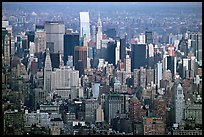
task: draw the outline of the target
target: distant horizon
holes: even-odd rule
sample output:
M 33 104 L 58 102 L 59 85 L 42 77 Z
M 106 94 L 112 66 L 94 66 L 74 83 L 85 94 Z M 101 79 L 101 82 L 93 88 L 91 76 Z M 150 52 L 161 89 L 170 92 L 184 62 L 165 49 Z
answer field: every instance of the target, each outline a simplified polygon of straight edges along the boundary
M 202 2 L 9 2 L 2 2 L 3 6 L 5 4 L 13 5 L 11 4 L 24 4 L 28 5 L 33 4 L 31 5 L 36 4 L 47 4 L 62 5 L 66 6 L 68 4 L 75 4 L 79 5 L 84 4 L 91 5 L 95 6 L 95 4 L 99 4 L 100 3 L 100 6 L 106 6 L 110 5 L 110 3 L 111 3 L 111 7 L 112 6 L 119 6 L 119 4 L 122 4 L 124 6 L 137 6 L 135 5 L 140 6 L 163 6 L 167 7 L 172 6 L 182 6 L 180 7 L 184 6 L 197 7 L 202 7 Z

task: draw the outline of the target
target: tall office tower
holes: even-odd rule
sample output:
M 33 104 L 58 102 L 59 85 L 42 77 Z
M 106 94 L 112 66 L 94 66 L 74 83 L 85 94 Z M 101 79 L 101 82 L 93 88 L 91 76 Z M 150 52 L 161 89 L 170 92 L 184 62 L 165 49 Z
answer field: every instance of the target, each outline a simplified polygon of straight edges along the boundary
M 120 40 L 120 60 L 123 61 L 125 60 L 126 56 L 126 37 L 121 39 Z
M 153 44 L 148 44 L 148 57 L 147 55 L 148 59 L 148 67 L 154 68 L 154 48 Z
M 30 42 L 34 42 L 35 38 L 35 32 L 33 31 L 30 31 L 26 32 L 26 33 L 28 40 L 28 50 L 30 47 Z
M 115 59 L 116 55 L 116 51 L 115 53 L 116 49 L 115 51 L 117 44 L 115 41 L 110 41 L 112 42 L 108 42 L 107 49 L 107 60 L 109 64 L 113 64 L 115 67 L 116 63 L 115 65 L 116 59 L 115 61 L 116 57 Z
M 25 50 L 28 49 L 28 37 L 26 35 L 22 35 L 21 39 L 22 37 L 21 41 L 22 39 L 22 48 L 23 54 Z
M 170 70 L 173 75 L 174 73 L 174 65 L 175 65 L 174 61 L 175 59 L 174 58 L 176 57 L 172 56 L 167 56 L 167 70 Z
M 146 67 L 147 62 L 146 55 L 146 44 L 132 44 L 131 51 L 132 55 L 131 53 L 131 70 L 133 71 L 135 69 L 139 69 L 142 65 L 145 69 Z
M 17 39 L 16 43 L 17 51 L 18 56 L 21 57 L 23 56 L 22 48 L 22 44 L 21 35 L 17 35 Z
M 4 65 L 6 66 L 10 66 L 10 60 L 11 62 L 10 57 L 10 51 L 11 47 L 10 40 L 9 36 L 6 34 L 4 38 L 4 47 L 3 51 L 4 55 L 3 53 L 4 59 Z
M 152 31 L 145 31 L 145 43 L 147 44 L 151 44 L 149 43 L 153 44 L 153 40 Z
M 37 28 L 35 32 L 35 36 L 34 40 L 35 46 L 35 53 L 41 53 L 39 52 L 43 53 L 45 51 L 46 47 L 46 33 L 44 29 Z
M 143 89 L 146 88 L 146 69 L 142 67 L 140 67 L 140 82 L 139 80 L 140 85 Z
M 147 86 L 149 86 L 155 83 L 154 76 L 155 76 L 154 73 L 154 69 L 152 69 L 148 68 L 147 70 L 146 68 L 146 74 L 147 80 L 146 78 L 147 82 Z
M 44 26 L 46 33 L 46 42 L 50 43 L 54 43 L 54 53 L 58 53 L 63 54 L 64 52 L 64 40 L 63 40 L 65 32 L 65 26 L 63 22 L 61 21 L 62 22 L 58 21 L 46 21 Z
M 120 41 L 117 40 L 116 42 L 115 55 L 115 64 L 117 64 L 117 63 L 120 59 Z
M 96 110 L 99 104 L 97 100 L 98 99 L 86 99 L 85 102 L 85 122 L 91 122 L 89 123 L 94 122 L 96 121 Z
M 182 120 L 184 117 L 185 100 L 184 99 L 183 89 L 180 83 L 179 83 L 176 90 L 175 101 L 175 117 L 176 123 L 177 123 L 179 124 Z
M 134 83 L 133 81 L 134 88 L 138 87 L 139 85 L 139 77 L 140 73 L 139 75 L 140 71 L 139 69 L 134 69 L 133 73 L 133 77 Z
M 64 36 L 64 62 L 65 66 L 67 65 L 68 57 L 69 56 L 73 56 L 74 58 L 74 50 L 75 46 L 78 46 L 79 44 L 79 33 L 75 32 L 70 32 L 72 33 L 66 33 Z
M 128 100 L 129 96 L 124 94 L 112 93 L 108 93 L 110 94 L 106 94 L 105 99 L 106 97 L 105 102 L 105 121 L 109 123 L 110 123 L 113 118 L 114 118 L 117 113 L 124 113 L 128 112 L 129 108 L 128 105 L 129 107 L 128 103 L 129 105 L 128 101 L 130 100 Z
M 155 71 L 155 82 L 158 88 L 160 88 L 160 81 L 162 78 L 162 63 L 160 62 L 158 63 L 157 63 Z
M 89 12 L 80 12 L 80 38 L 86 37 L 88 42 L 90 41 L 90 25 Z
M 145 38 L 145 34 L 141 33 L 139 36 L 139 42 L 137 43 L 141 44 L 145 44 L 145 40 L 146 42 Z
M 4 58 L 4 65 L 10 66 L 11 46 L 11 41 L 12 31 L 8 30 L 8 21 L 6 21 L 5 27 L 3 24 L 4 21 L 2 21 L 2 52 L 3 50 L 2 54 Z
M 94 25 L 92 25 L 92 40 L 95 44 L 96 42 L 96 26 Z
M 113 38 L 117 37 L 116 36 L 116 29 L 114 28 L 109 28 L 104 32 L 108 37 Z
M 185 57 L 187 57 L 188 53 L 188 42 L 183 36 L 179 43 L 178 48 L 181 52 L 183 52 Z
M 96 36 L 96 49 L 101 49 L 101 45 L 102 35 L 102 24 L 101 19 L 99 14 L 99 16 L 97 25 Z
M 174 46 L 173 45 L 169 45 L 168 48 L 168 55 L 170 56 L 174 56 Z
M 129 55 L 126 55 L 126 58 L 124 60 L 124 68 L 127 74 L 131 74 L 131 60 Z
M 80 78 L 84 73 L 84 69 L 87 69 L 87 47 L 83 46 L 75 46 L 74 51 L 74 65 L 76 70 L 80 70 L 79 71 Z
M 174 36 L 171 32 L 169 35 L 169 43 L 168 41 L 169 44 L 173 44 L 174 40 Z
M 51 91 L 51 79 L 52 67 L 51 63 L 52 65 L 49 51 L 49 49 L 46 49 L 46 56 L 44 70 L 44 91 L 49 92 Z
M 186 71 L 190 70 L 190 59 L 186 58 L 183 58 L 183 68 L 182 66 L 183 70 L 183 78 L 187 77 L 186 76 Z
M 202 66 L 202 35 L 200 32 L 198 35 L 198 44 L 197 53 L 197 57 L 196 55 L 198 62 L 199 66 Z
M 191 44 L 191 48 L 192 46 L 193 53 L 197 60 L 199 64 L 199 66 L 202 66 L 202 62 L 201 64 L 202 60 L 202 34 L 200 33 L 192 33 L 191 35 L 190 33 Z
M 30 46 L 29 51 L 30 49 L 29 53 L 30 57 L 34 57 L 35 49 L 35 43 L 34 42 L 30 42 Z

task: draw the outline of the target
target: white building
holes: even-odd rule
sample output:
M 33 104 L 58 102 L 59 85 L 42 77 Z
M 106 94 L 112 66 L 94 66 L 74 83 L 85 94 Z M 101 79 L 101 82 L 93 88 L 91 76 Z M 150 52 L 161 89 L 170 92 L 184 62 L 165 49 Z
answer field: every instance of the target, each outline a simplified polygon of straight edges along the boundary
M 78 87 L 79 85 L 79 71 L 72 69 L 74 68 L 64 67 L 65 66 L 61 67 L 58 69 L 54 69 L 56 70 L 52 72 L 51 79 L 51 90 L 54 90 L 58 88 L 71 87 Z
M 49 50 L 48 48 L 46 51 L 46 54 L 45 64 L 44 71 L 44 90 L 48 92 L 52 91 L 51 90 L 51 77 L 52 71 L 51 60 Z
M 34 42 L 30 42 L 30 49 L 29 53 L 30 57 L 34 57 L 35 49 L 35 43 Z
M 126 55 L 126 58 L 124 60 L 124 68 L 127 74 L 132 74 L 131 73 L 131 59 L 129 55 Z M 130 75 L 130 76 L 131 76 L 132 75 Z
M 162 78 L 162 63 L 158 62 L 160 63 L 157 63 L 156 70 L 155 69 L 156 74 L 155 76 L 156 78 L 155 77 L 156 83 L 156 84 L 158 87 L 159 89 L 160 87 L 160 81 Z
M 116 42 L 115 55 L 115 64 L 117 64 L 117 63 L 120 59 L 120 41 L 118 41 Z
M 179 124 L 182 120 L 184 117 L 185 100 L 184 99 L 183 89 L 181 85 L 182 84 L 178 84 L 175 97 L 175 111 L 176 123 Z
M 96 38 L 96 49 L 101 49 L 101 45 L 102 35 L 102 24 L 101 20 L 100 15 L 99 15 L 97 27 Z
M 88 40 L 89 42 L 90 40 L 90 25 L 89 12 L 80 12 L 80 37 L 84 37 L 85 34 Z
M 148 52 L 149 56 L 149 57 L 153 57 L 154 55 L 154 48 L 153 44 L 148 44 L 149 54 Z
M 138 44 L 145 44 L 145 34 L 141 33 L 139 36 L 139 40 Z

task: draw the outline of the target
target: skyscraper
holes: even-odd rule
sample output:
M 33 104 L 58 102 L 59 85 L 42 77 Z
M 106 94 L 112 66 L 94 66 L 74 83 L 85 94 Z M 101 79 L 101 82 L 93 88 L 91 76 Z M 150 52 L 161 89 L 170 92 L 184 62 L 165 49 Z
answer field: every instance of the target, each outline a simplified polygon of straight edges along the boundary
M 37 29 L 36 28 L 34 41 L 35 45 L 35 53 L 44 52 L 46 48 L 46 33 L 44 29 Z
M 99 16 L 97 25 L 96 36 L 96 49 L 101 49 L 101 45 L 102 35 L 102 24 L 101 19 L 99 14 Z
M 156 72 L 155 77 L 155 82 L 159 89 L 160 87 L 160 81 L 162 78 L 162 63 L 159 62 L 159 64 L 158 62 L 155 70 L 156 70 L 155 74 Z
M 122 39 L 120 39 L 120 60 L 123 61 L 124 61 L 124 60 L 126 57 L 126 37 Z
M 139 69 L 142 65 L 145 69 L 147 63 L 145 62 L 147 62 L 146 55 L 146 44 L 132 44 L 131 53 L 132 53 L 131 56 L 131 70 L 133 71 L 135 69 Z
M 152 31 L 146 31 L 145 34 L 145 43 L 147 44 L 151 44 L 149 43 L 153 44 L 153 40 Z
M 131 60 L 129 56 L 130 55 L 126 55 L 126 58 L 124 60 L 124 68 L 126 72 L 126 73 L 131 74 Z
M 50 55 L 49 50 L 48 48 L 46 51 L 46 56 L 44 70 L 44 91 L 48 92 L 51 91 L 51 78 L 52 68 Z
M 203 60 L 202 59 L 202 34 L 200 33 L 191 33 L 190 35 L 191 43 L 191 47 L 194 55 L 197 59 L 197 61 Z M 199 65 L 201 65 L 200 62 Z
M 64 61 L 65 65 L 67 65 L 68 57 L 69 56 L 73 56 L 74 58 L 74 47 L 79 45 L 79 34 L 75 32 L 71 32 L 73 33 L 66 33 L 64 36 Z
M 8 35 L 6 33 L 4 40 L 4 51 L 3 49 L 4 53 L 4 65 L 6 66 L 10 66 L 10 50 L 11 48 L 10 43 L 10 39 Z
M 79 70 L 79 76 L 82 77 L 80 76 L 84 74 L 84 69 L 87 69 L 87 47 L 83 46 L 75 46 L 74 51 L 74 65 L 76 70 Z
M 65 26 L 63 22 L 57 21 L 46 21 L 44 26 L 46 33 L 46 42 L 50 43 L 53 42 L 54 44 L 54 53 L 58 53 L 59 52 L 61 54 L 65 53 L 64 52 L 64 40 L 63 40 L 65 32 Z
M 90 40 L 90 25 L 89 12 L 80 12 L 80 38 L 84 37 L 85 36 L 86 36 L 88 41 Z
M 26 33 L 28 40 L 28 50 L 30 47 L 30 42 L 34 42 L 35 38 L 35 32 L 33 31 L 30 31 L 26 32 Z
M 115 53 L 116 49 L 115 51 L 117 44 L 116 46 L 116 42 L 114 41 L 110 41 L 109 43 L 108 41 L 107 48 L 107 60 L 109 64 L 113 64 L 115 67 L 116 63 L 115 65 L 116 61 L 115 60 L 116 58 L 115 59 L 116 55 L 116 51 Z
M 176 123 L 177 123 L 179 124 L 182 120 L 184 117 L 185 100 L 184 99 L 183 89 L 181 85 L 182 84 L 178 84 L 176 91 L 175 100 L 175 118 L 176 116 L 175 120 L 176 118 Z

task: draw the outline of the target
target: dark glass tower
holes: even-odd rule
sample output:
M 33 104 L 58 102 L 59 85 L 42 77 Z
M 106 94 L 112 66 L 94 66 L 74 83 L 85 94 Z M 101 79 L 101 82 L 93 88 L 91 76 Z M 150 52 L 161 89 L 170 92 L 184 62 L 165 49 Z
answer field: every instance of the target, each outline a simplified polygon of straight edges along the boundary
M 152 31 L 146 31 L 145 34 L 145 43 L 148 44 L 152 43 L 153 45 L 153 40 Z
M 116 65 L 115 62 L 115 54 L 116 42 L 109 42 L 107 48 L 107 55 L 106 60 L 107 60 L 109 64 L 113 64 L 115 66 Z
M 131 47 L 132 45 L 131 50 L 132 50 L 131 53 L 132 53 L 131 56 L 131 71 L 135 70 L 133 69 L 138 69 L 143 66 L 145 69 L 147 64 L 146 53 L 146 44 L 132 44 Z
M 74 48 L 75 46 L 79 46 L 79 34 L 77 33 L 68 33 L 70 34 L 65 34 L 64 37 L 64 64 L 67 65 L 68 57 L 69 56 L 74 56 Z

